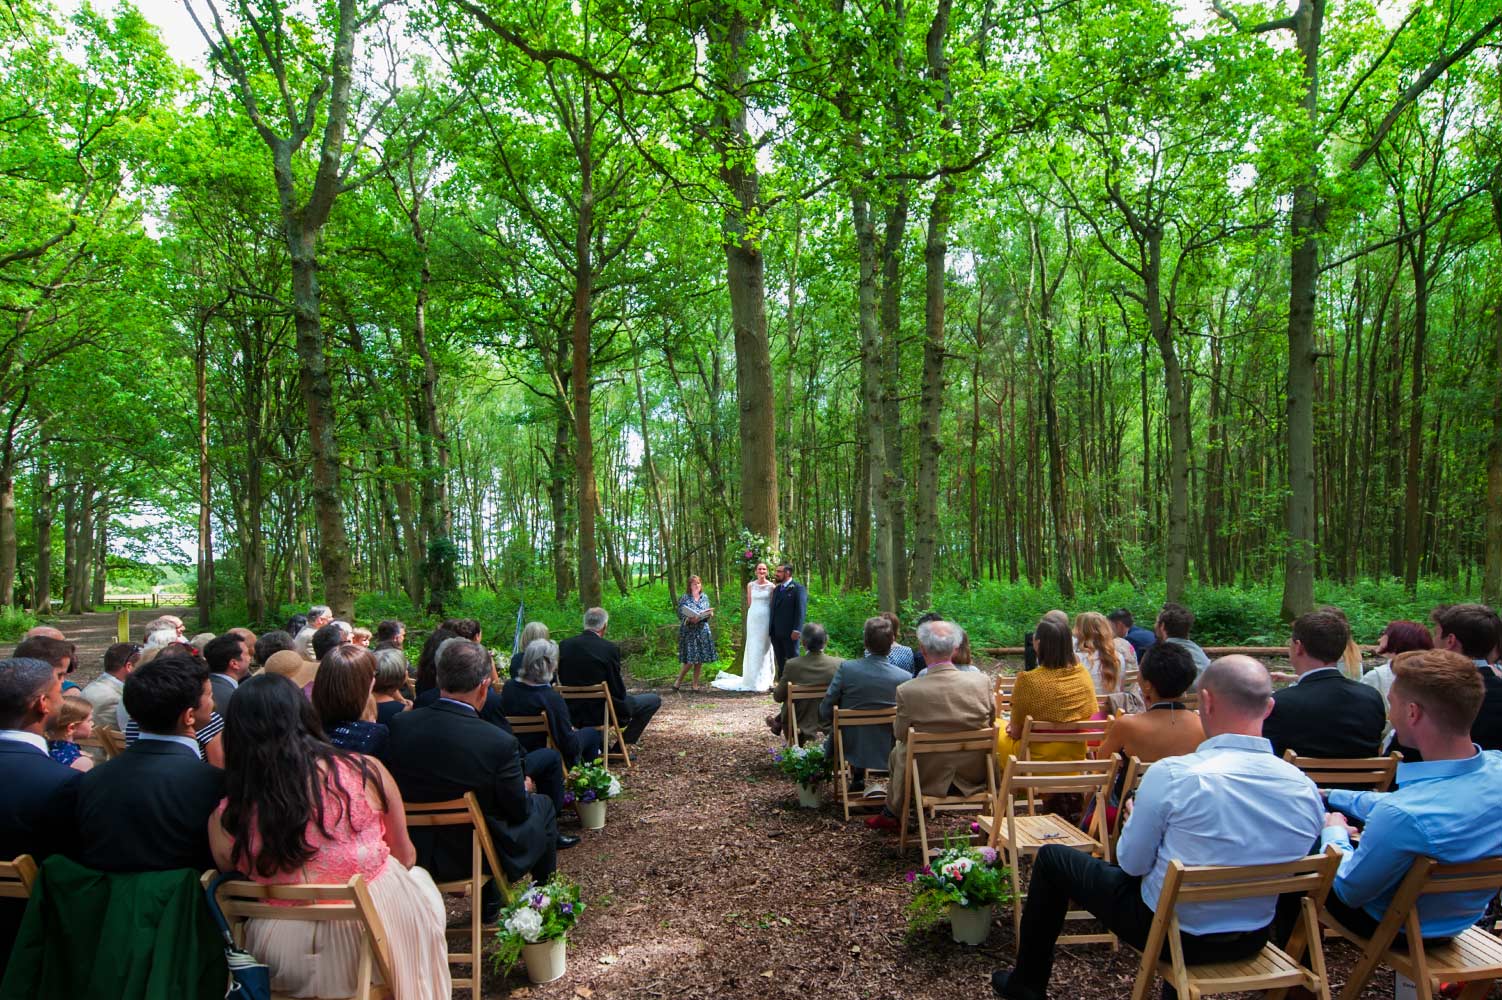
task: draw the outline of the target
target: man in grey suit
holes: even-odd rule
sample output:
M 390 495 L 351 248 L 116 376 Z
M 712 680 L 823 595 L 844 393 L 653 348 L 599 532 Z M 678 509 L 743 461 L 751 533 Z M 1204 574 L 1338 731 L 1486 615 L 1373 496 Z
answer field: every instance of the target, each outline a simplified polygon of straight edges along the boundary
M 874 617 L 866 620 L 863 631 L 864 648 L 868 654 L 860 659 L 841 662 L 819 707 L 820 721 L 832 723 L 834 707 L 856 711 L 895 707 L 897 686 L 912 678 L 908 671 L 889 663 L 887 656 L 895 639 L 894 628 L 886 618 Z M 894 741 L 894 734 L 889 727 L 863 726 L 848 729 L 841 737 L 846 759 L 852 769 L 852 791 L 864 788 L 864 774 L 867 769 L 885 769 Z M 827 754 L 833 756 L 832 740 L 826 747 Z

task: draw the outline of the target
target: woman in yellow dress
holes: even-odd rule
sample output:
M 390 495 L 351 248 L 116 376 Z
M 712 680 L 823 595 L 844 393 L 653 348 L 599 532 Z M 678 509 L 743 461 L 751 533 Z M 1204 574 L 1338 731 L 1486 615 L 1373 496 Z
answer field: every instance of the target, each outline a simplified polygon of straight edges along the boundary
M 1046 722 L 1071 722 L 1087 720 L 1097 712 L 1096 691 L 1089 672 L 1077 659 L 1073 645 L 1073 636 L 1066 618 L 1062 625 L 1057 619 L 1045 616 L 1034 629 L 1034 644 L 1039 666 L 1017 676 L 1012 695 L 1011 714 L 1005 731 L 998 735 L 997 750 L 1000 765 L 1004 770 L 1008 755 L 1021 756 L 1020 742 L 1025 721 L 1030 716 L 1036 725 Z M 1085 743 L 1033 743 L 1030 757 L 1035 760 L 1061 760 L 1084 759 Z

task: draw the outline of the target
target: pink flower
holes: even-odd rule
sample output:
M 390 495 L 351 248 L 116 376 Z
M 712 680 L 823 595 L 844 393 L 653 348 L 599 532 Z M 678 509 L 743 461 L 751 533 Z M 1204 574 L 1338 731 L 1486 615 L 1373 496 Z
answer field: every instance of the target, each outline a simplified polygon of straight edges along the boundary
M 744 555 L 747 560 L 755 558 L 755 552 L 750 549 L 746 549 Z
M 978 822 L 972 822 L 970 825 L 971 833 L 979 833 L 981 829 Z

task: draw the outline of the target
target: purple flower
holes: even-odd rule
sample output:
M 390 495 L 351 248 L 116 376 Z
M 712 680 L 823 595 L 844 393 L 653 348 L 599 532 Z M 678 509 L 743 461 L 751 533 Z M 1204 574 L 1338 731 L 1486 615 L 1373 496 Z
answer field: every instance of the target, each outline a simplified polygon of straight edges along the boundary
M 978 822 L 972 822 L 970 825 L 971 833 L 979 833 L 981 829 Z
M 532 894 L 530 901 L 531 906 L 535 909 L 542 909 L 547 897 L 542 892 L 537 892 Z
M 587 790 L 580 796 L 579 801 L 587 803 L 595 801 L 596 797 L 597 797 L 595 791 L 591 790 Z
M 925 865 L 922 870 L 922 874 L 930 877 L 933 873 L 931 867 L 927 865 Z
M 563 796 L 563 801 L 564 805 L 568 805 L 574 803 L 575 797 L 572 793 L 566 791 Z
M 914 882 L 916 878 L 916 873 L 912 871 L 908 871 L 906 875 L 906 881 L 910 883 Z
M 573 907 L 571 903 L 562 903 L 560 906 L 560 912 L 564 914 L 572 914 L 573 911 Z

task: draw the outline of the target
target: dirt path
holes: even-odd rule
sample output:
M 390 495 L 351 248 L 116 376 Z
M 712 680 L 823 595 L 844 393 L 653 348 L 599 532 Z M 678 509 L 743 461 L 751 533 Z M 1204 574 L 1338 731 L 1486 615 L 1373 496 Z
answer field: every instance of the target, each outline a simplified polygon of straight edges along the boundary
M 80 615 L 58 615 L 46 619 L 45 623 L 60 629 L 78 647 L 79 661 L 75 679 L 83 683 L 100 673 L 103 655 L 107 648 L 117 641 L 117 612 L 91 612 Z M 160 615 L 173 614 L 190 621 L 190 616 L 196 615 L 196 609 L 183 607 L 135 608 L 129 611 L 129 633 L 132 641 L 140 641 L 143 627 Z

